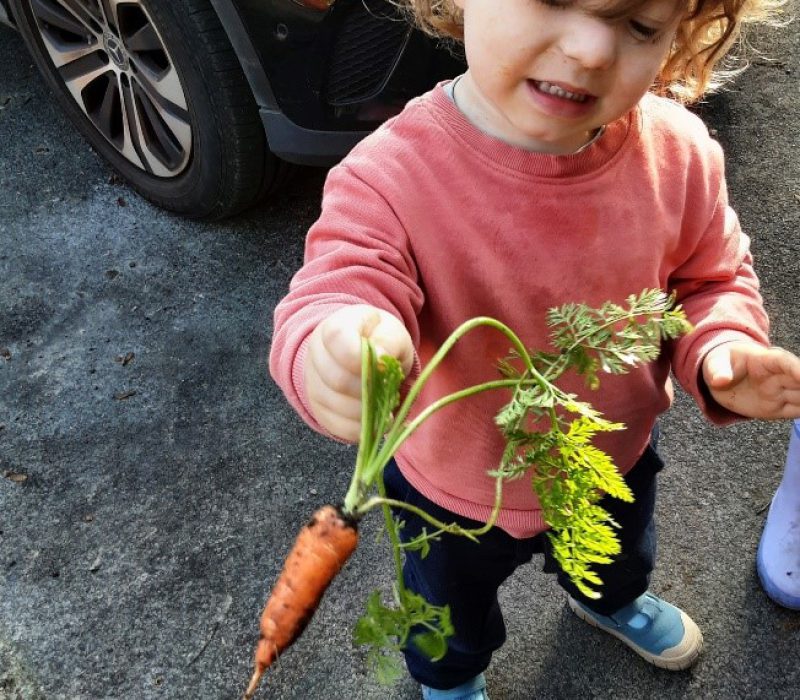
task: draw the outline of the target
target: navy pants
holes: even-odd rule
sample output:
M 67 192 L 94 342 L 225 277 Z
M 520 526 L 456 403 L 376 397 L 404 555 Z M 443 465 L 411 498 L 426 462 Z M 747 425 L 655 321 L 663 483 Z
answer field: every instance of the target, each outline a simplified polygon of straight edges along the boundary
M 455 633 L 450 639 L 447 655 L 433 663 L 411 645 L 405 654 L 409 674 L 420 683 L 438 689 L 448 689 L 466 682 L 487 668 L 492 655 L 505 641 L 506 631 L 497 596 L 498 587 L 522 564 L 530 562 L 533 554 L 544 554 L 544 572 L 556 573 L 558 582 L 570 595 L 598 613 L 607 615 L 625 606 L 647 590 L 654 563 L 656 546 L 653 515 L 657 473 L 664 465 L 655 449 L 657 434 L 654 430 L 653 442 L 625 478 L 635 497 L 633 504 L 606 496 L 600 503 L 622 527 L 617 532 L 623 550 L 613 563 L 594 567 L 603 582 L 600 600 L 588 599 L 580 593 L 561 570 L 553 556 L 549 539 L 544 533 L 528 539 L 516 539 L 496 527 L 480 538 L 480 545 L 463 537 L 444 534 L 440 540 L 432 543 L 429 555 L 422 559 L 417 552 L 407 552 L 403 572 L 406 586 L 436 605 L 449 605 Z M 388 496 L 416 505 L 445 522 L 460 522 L 464 527 L 477 528 L 480 523 L 454 514 L 432 503 L 409 485 L 393 460 L 383 472 Z M 400 534 L 403 541 L 416 536 L 427 523 L 404 508 L 395 514 L 405 522 Z

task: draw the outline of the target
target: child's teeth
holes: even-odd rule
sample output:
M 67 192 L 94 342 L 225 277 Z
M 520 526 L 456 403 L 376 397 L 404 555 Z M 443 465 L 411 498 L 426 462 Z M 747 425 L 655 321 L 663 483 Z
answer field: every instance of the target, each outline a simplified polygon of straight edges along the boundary
M 541 81 L 538 83 L 540 91 L 575 101 L 580 102 L 584 102 L 587 96 L 573 93 L 565 90 L 558 86 L 549 83 L 545 81 Z

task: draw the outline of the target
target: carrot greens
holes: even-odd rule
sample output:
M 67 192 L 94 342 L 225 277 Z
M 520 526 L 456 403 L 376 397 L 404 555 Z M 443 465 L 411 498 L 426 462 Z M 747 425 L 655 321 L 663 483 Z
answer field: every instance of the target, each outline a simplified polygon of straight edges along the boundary
M 581 304 L 569 304 L 550 310 L 547 316 L 554 352 L 528 350 L 516 334 L 501 322 L 487 317 L 472 318 L 454 331 L 400 399 L 404 377 L 398 361 L 388 356 L 378 357 L 369 341 L 362 340 L 362 430 L 353 477 L 342 510 L 358 519 L 371 509 L 381 506 L 394 559 L 396 579 L 390 606 L 384 603 L 378 591 L 373 592 L 354 631 L 355 643 L 368 646 L 368 661 L 381 682 L 392 682 L 401 671 L 396 652 L 413 643 L 434 660 L 443 657 L 453 631 L 447 607 L 435 606 L 404 586 L 402 576 L 403 550 L 416 549 L 425 557 L 433 541 L 445 533 L 477 539 L 494 525 L 501 507 L 504 481 L 528 477 L 548 525 L 556 559 L 578 589 L 596 599 L 602 580 L 592 567 L 610 562 L 621 551 L 614 520 L 598 503 L 605 494 L 630 502 L 634 498 L 610 457 L 591 443 L 599 433 L 625 429 L 623 424 L 606 419 L 588 403 L 560 389 L 555 382 L 568 370 L 581 374 L 590 390 L 599 387 L 601 373 L 622 374 L 659 356 L 662 341 L 675 338 L 691 329 L 681 308 L 661 290 L 652 289 L 627 297 L 625 306 L 608 302 L 597 309 Z M 387 498 L 383 484 L 382 471 L 400 446 L 426 418 L 445 406 L 482 391 L 510 391 L 511 398 L 494 419 L 507 444 L 496 468 L 488 473 L 495 481 L 495 506 L 486 524 L 473 530 L 441 521 L 415 506 Z M 489 326 L 506 336 L 511 347 L 509 356 L 499 361 L 499 379 L 464 388 L 435 401 L 409 420 L 410 410 L 426 381 L 458 339 L 479 326 Z M 405 544 L 400 542 L 401 519 L 393 517 L 391 509 L 413 511 L 431 526 Z

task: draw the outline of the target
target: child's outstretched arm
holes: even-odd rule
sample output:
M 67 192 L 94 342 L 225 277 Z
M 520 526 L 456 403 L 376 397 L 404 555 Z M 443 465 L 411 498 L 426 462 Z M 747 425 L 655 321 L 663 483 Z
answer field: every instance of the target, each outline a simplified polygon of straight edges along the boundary
M 382 149 L 373 155 L 376 162 L 369 169 L 371 148 L 357 160 L 352 153 L 348 163 L 333 168 L 327 177 L 320 216 L 308 233 L 303 266 L 294 274 L 288 294 L 276 305 L 269 363 L 271 375 L 301 418 L 314 430 L 348 441 L 359 439 L 361 337 L 368 336 L 385 352 L 398 358 L 409 377 L 418 369 L 416 353 L 410 361 L 411 338 L 416 345 L 419 337 L 418 318 L 425 299 L 405 223 L 399 219 L 384 193 L 417 191 L 397 184 L 398 178 L 390 177 Z
M 712 397 L 718 404 L 739 415 L 762 419 L 783 419 L 800 417 L 800 358 L 787 351 L 777 347 L 766 347 L 746 341 L 725 343 L 709 351 L 702 363 L 703 378 Z
M 367 305 L 344 306 L 320 323 L 311 334 L 304 366 L 304 380 L 306 396 L 314 417 L 323 428 L 340 439 L 354 442 L 359 439 L 361 420 L 361 337 L 372 340 L 379 356 L 387 354 L 399 360 L 407 376 L 415 358 L 413 344 L 409 333 L 396 317 L 378 308 Z

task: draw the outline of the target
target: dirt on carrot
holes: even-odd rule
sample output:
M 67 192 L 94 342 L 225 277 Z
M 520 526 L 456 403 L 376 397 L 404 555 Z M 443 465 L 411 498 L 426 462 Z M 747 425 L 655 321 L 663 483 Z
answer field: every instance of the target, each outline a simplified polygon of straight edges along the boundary
M 355 550 L 358 543 L 358 534 L 356 520 L 344 514 L 340 508 L 326 504 L 316 511 L 309 522 L 301 530 L 286 560 L 282 571 L 261 615 L 259 640 L 255 651 L 254 672 L 244 695 L 245 700 L 252 698 L 264 673 L 280 654 L 298 638 L 315 612 L 327 587 Z

